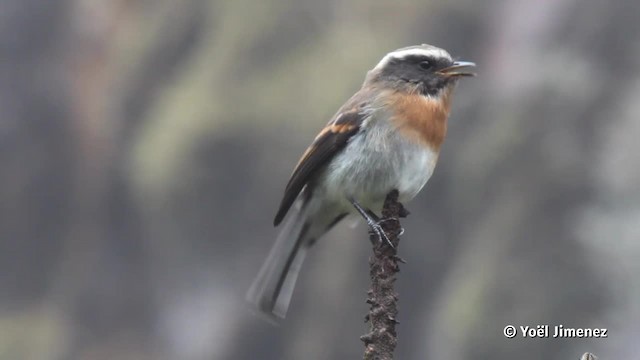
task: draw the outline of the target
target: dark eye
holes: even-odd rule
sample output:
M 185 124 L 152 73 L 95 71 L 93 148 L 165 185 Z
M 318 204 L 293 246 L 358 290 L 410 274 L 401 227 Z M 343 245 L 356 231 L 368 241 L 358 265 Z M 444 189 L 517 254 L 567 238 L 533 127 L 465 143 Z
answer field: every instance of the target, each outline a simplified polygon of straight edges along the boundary
M 419 67 L 424 70 L 428 70 L 432 68 L 432 62 L 426 60 L 419 63 Z

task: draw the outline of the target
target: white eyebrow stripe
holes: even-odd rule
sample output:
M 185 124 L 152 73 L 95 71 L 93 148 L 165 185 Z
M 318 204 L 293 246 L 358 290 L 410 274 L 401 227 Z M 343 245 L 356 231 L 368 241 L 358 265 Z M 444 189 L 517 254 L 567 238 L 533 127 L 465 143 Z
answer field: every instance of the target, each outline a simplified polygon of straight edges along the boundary
M 397 59 L 401 59 L 409 56 L 416 55 L 428 56 L 436 58 L 445 58 L 451 60 L 453 59 L 450 54 L 444 50 L 439 48 L 433 47 L 428 48 L 414 48 L 399 50 L 389 53 L 376 65 L 374 69 L 379 69 L 384 67 L 392 58 Z

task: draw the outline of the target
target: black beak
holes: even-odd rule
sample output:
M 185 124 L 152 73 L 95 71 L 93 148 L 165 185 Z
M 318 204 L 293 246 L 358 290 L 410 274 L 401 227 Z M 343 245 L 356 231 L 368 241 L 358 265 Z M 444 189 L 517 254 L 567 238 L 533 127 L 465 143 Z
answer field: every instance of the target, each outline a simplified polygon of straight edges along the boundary
M 462 77 L 475 76 L 476 74 L 470 70 L 475 67 L 475 63 L 471 62 L 463 61 L 455 61 L 453 65 L 437 71 L 437 73 L 443 76 L 448 77 Z

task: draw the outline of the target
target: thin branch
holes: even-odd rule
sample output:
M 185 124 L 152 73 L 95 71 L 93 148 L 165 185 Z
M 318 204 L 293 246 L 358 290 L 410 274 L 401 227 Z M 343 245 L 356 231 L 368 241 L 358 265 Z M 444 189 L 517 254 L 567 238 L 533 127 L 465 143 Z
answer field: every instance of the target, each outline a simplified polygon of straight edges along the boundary
M 382 212 L 380 223 L 389 240 L 393 244 L 393 248 L 384 240 L 379 239 L 375 233 L 370 234 L 370 239 L 373 245 L 373 254 L 369 259 L 371 284 L 368 294 L 367 303 L 371 305 L 366 319 L 371 325 L 370 332 L 360 337 L 365 344 L 364 360 L 392 360 L 397 341 L 397 336 L 395 327 L 397 323 L 397 295 L 394 288 L 395 274 L 399 272 L 399 262 L 404 262 L 396 255 L 399 243 L 399 235 L 403 232 L 399 219 L 405 217 L 409 214 L 402 204 L 398 202 L 398 191 L 394 190 L 387 195 Z

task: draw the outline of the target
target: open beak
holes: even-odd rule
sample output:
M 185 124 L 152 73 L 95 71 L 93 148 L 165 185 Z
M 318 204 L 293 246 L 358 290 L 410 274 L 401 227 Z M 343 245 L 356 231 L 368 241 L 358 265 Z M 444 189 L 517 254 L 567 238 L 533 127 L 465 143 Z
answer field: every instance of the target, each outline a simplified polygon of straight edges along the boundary
M 470 70 L 475 67 L 475 63 L 471 62 L 463 61 L 455 61 L 453 65 L 436 72 L 439 74 L 446 77 L 462 77 L 475 76 L 476 74 Z

